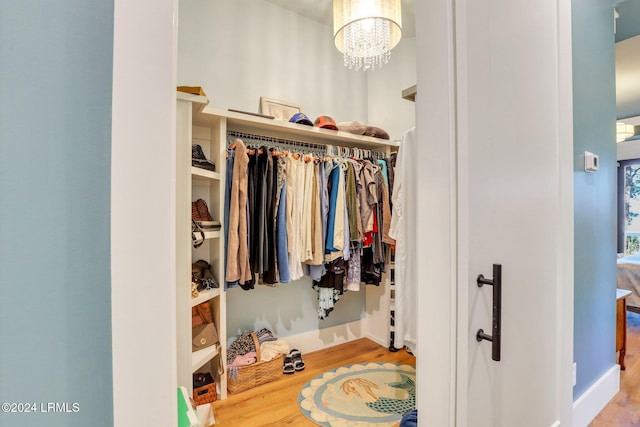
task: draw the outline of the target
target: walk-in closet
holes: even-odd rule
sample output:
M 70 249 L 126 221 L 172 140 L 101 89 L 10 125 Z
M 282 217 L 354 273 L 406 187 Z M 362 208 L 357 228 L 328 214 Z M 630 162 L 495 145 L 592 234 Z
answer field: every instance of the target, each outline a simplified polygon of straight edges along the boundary
M 394 168 L 388 162 L 393 156 L 394 164 L 405 133 L 415 126 L 415 38 L 412 21 L 403 22 L 402 40 L 392 49 L 390 61 L 382 67 L 366 71 L 348 69 L 334 43 L 330 2 L 295 2 L 297 9 L 281 0 L 228 0 L 200 1 L 184 0 L 180 2 L 178 26 L 178 85 L 191 87 L 177 92 L 176 237 L 178 383 L 196 398 L 201 385 L 194 374 L 211 375 L 216 389 L 202 392 L 213 393 L 216 424 L 224 425 L 226 400 L 234 406 L 258 392 L 254 387 L 234 391 L 237 372 L 231 365 L 235 342 L 248 331 L 266 331 L 301 353 L 309 373 L 312 368 L 305 356 L 344 345 L 364 345 L 363 354 L 376 353 L 370 359 L 386 362 L 376 354 L 403 352 L 415 366 L 415 358 L 403 348 L 393 346 L 394 318 L 395 241 L 385 244 L 384 252 L 368 254 L 361 246 L 351 247 L 351 253 L 377 260 L 369 268 L 362 265 L 362 278 L 339 292 L 317 285 L 333 267 L 314 245 L 307 261 L 294 258 L 286 274 L 270 272 L 266 255 L 271 248 L 264 244 L 265 260 L 242 270 L 240 282 L 229 270 L 229 258 L 237 255 L 237 245 L 230 256 L 229 239 L 255 247 L 259 219 L 268 215 L 252 216 L 247 205 L 249 242 L 245 234 L 230 239 L 229 224 L 236 230 L 238 211 L 228 210 L 234 171 L 228 155 L 237 156 L 236 140 L 260 162 L 258 151 L 267 150 L 271 170 L 255 169 L 255 173 L 277 175 L 278 164 L 285 164 L 284 156 L 279 162 L 275 152 L 296 153 L 306 157 L 307 162 L 300 162 L 300 171 L 307 174 L 301 185 L 310 194 L 317 178 L 319 192 L 327 189 L 330 173 L 318 175 L 318 163 L 344 169 L 345 180 L 348 166 L 361 164 L 373 170 L 384 167 L 384 191 L 392 192 L 393 183 L 386 182 Z M 206 318 L 198 308 L 205 303 L 219 342 L 198 348 L 193 335 L 195 320 Z M 296 111 L 311 121 L 325 116 L 342 126 L 348 123 L 379 130 L 368 134 L 287 121 Z M 275 233 L 278 204 L 283 186 L 275 177 L 265 198 L 276 203 L 263 227 Z M 188 286 L 197 262 L 204 262 L 214 280 L 207 286 Z M 278 378 L 263 387 L 286 387 L 299 372 L 286 375 L 286 354 L 277 364 Z M 316 200 L 309 196 L 296 207 L 305 211 L 320 212 L 320 195 Z M 189 161 L 196 147 L 212 166 L 200 167 Z M 193 225 L 198 203 L 206 205 L 204 227 Z M 343 205 L 348 234 L 349 222 L 356 240 L 355 216 Z M 346 254 L 342 272 L 349 269 L 349 239 L 337 246 Z M 314 223 L 313 231 L 327 239 L 326 221 Z M 402 2 L 406 16 L 411 16 L 412 2 Z M 304 13 L 303 4 L 327 10 Z M 375 224 L 381 244 L 383 223 Z M 391 206 L 384 206 L 388 211 L 386 220 L 391 221 Z M 316 240 L 310 235 L 309 252 Z M 391 202 L 391 194 L 385 194 L 384 201 Z M 383 219 L 381 197 L 379 219 Z M 322 253 L 329 253 L 323 241 Z M 287 183 L 285 190 L 296 190 Z

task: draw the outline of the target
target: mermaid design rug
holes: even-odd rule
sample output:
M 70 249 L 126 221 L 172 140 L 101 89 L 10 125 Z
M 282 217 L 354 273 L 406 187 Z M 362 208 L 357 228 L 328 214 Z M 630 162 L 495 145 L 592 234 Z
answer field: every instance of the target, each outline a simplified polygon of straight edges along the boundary
M 404 413 L 415 408 L 415 367 L 397 363 L 368 363 L 345 366 L 326 372 L 306 383 L 299 395 L 299 405 L 304 415 L 318 425 L 336 427 L 397 426 Z

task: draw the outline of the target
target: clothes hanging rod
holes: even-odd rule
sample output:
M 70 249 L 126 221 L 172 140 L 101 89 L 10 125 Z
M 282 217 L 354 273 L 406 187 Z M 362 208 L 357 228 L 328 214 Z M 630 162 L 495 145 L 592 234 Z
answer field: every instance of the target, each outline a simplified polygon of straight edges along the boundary
M 278 144 L 292 145 L 320 150 L 325 151 L 326 145 L 305 142 L 273 137 L 248 133 L 233 131 L 227 131 L 227 135 L 234 137 L 265 142 L 270 142 Z
M 263 143 L 271 148 L 277 148 L 275 144 L 287 147 L 296 147 L 300 148 L 304 151 L 310 152 L 316 154 L 321 154 L 345 157 L 360 158 L 358 159 L 368 158 L 383 159 L 387 157 L 385 151 L 379 150 L 362 149 L 355 147 L 345 147 L 326 144 L 326 145 L 273 137 L 235 131 L 227 131 L 227 148 L 231 145 L 234 138 L 244 139 L 246 143 L 256 142 Z

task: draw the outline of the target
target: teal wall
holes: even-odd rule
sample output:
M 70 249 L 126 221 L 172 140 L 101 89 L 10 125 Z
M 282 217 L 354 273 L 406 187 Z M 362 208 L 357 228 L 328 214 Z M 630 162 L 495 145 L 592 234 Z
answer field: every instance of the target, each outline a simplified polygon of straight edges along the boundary
M 616 110 L 615 103 L 615 66 L 613 20 L 613 12 L 610 2 L 599 0 L 572 0 L 574 144 L 575 273 L 574 308 L 574 360 L 577 364 L 577 383 L 574 389 L 574 398 L 579 397 L 615 363 L 616 269 L 616 154 L 615 131 Z M 600 156 L 600 170 L 595 173 L 584 173 L 584 151 L 590 151 Z
M 38 413 L 22 414 L 0 412 L 0 426 L 96 427 L 113 425 L 110 293 L 110 179 L 113 0 L 71 0 L 49 1 L 27 0 L 0 0 L 0 402 L 35 403 Z M 80 410 L 76 413 L 41 412 L 49 402 L 67 405 L 57 409 Z

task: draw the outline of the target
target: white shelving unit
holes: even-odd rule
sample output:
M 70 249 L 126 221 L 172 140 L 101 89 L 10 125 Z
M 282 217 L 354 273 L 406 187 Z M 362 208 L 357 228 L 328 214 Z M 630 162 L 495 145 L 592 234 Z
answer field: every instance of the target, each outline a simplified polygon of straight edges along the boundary
M 226 374 L 218 375 L 219 358 L 226 359 L 226 295 L 223 289 L 224 285 L 224 239 L 220 230 L 205 231 L 205 242 L 197 249 L 193 248 L 191 238 L 191 202 L 201 198 L 205 200 L 214 219 L 223 223 L 224 184 L 222 178 L 225 166 L 224 155 L 225 145 L 217 138 L 211 138 L 210 134 L 194 132 L 193 120 L 206 104 L 207 98 L 178 92 L 177 97 L 176 205 L 179 207 L 176 213 L 177 227 L 176 269 L 177 277 L 177 338 L 178 384 L 183 385 L 192 391 L 192 374 L 201 371 L 211 372 L 220 388 L 220 399 L 226 399 Z M 191 308 L 207 301 L 211 302 L 213 318 L 221 343 L 195 352 L 191 352 Z M 191 263 L 201 259 L 211 264 L 214 276 L 217 278 L 220 288 L 202 291 L 196 298 L 191 298 Z M 191 166 L 191 144 L 200 144 L 206 157 L 216 164 L 216 172 Z
M 222 289 L 203 292 L 195 299 L 190 298 L 190 285 L 191 263 L 203 258 L 212 265 L 220 286 L 224 288 L 224 237 L 221 231 L 206 232 L 204 245 L 197 249 L 192 249 L 190 233 L 190 202 L 199 198 L 206 200 L 214 219 L 224 224 L 223 214 L 225 178 L 227 132 L 232 131 L 323 145 L 330 145 L 390 152 L 397 148 L 398 142 L 279 121 L 262 117 L 207 107 L 207 98 L 179 93 L 177 111 L 177 142 L 178 146 L 176 186 L 177 204 L 180 208 L 177 213 L 178 229 L 177 266 L 178 282 L 178 375 L 179 385 L 191 386 L 191 373 L 208 368 L 214 375 L 217 371 L 217 356 L 226 361 L 226 292 Z M 191 306 L 207 300 L 212 300 L 215 322 L 221 342 L 221 346 L 191 353 Z M 217 164 L 215 172 L 192 167 L 190 160 L 191 143 L 200 144 L 207 158 Z M 388 340 L 389 334 L 389 310 L 372 322 L 374 326 L 382 325 Z M 220 387 L 220 399 L 226 399 L 226 373 L 215 379 Z M 389 307 L 389 300 L 384 304 Z

